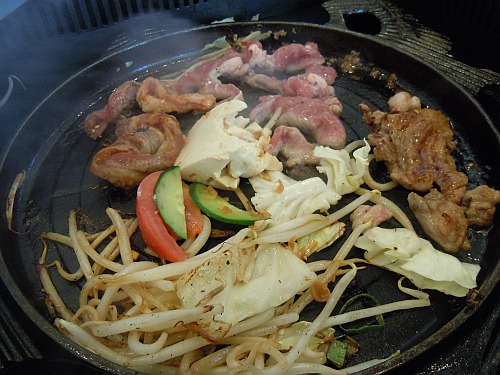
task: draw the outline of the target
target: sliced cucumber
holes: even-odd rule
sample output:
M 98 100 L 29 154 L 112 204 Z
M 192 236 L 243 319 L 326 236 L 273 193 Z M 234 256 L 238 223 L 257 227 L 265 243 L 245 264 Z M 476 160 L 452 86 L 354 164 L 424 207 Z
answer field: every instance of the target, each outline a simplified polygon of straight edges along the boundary
M 176 166 L 165 171 L 161 174 L 155 187 L 155 198 L 157 207 L 160 214 L 164 221 L 172 230 L 178 236 L 183 239 L 187 238 L 186 218 L 180 167 Z
M 193 200 L 206 215 L 218 221 L 231 224 L 246 225 L 251 225 L 256 221 L 264 219 L 262 215 L 244 210 L 237 207 L 228 202 L 227 200 L 220 196 L 214 188 L 200 183 L 192 183 L 189 188 L 190 194 Z

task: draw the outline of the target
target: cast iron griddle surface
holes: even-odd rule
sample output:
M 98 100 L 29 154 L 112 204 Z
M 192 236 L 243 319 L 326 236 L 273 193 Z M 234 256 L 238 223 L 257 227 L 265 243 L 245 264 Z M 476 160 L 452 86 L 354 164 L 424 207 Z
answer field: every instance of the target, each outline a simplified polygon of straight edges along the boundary
M 118 196 L 105 192 L 96 198 L 94 191 L 86 191 L 96 182 L 94 177 L 77 168 L 73 168 L 75 164 L 88 163 L 88 159 L 82 161 L 82 154 L 89 155 L 99 147 L 96 143 L 84 139 L 83 146 L 75 140 L 83 137 L 75 129 L 81 112 L 85 112 L 93 100 L 106 94 L 124 80 L 128 79 L 127 74 L 132 78 L 153 72 L 157 73 L 165 68 L 140 64 L 141 68 L 128 73 L 121 72 L 117 75 L 113 75 L 112 70 L 123 66 L 123 59 L 119 64 L 111 59 L 103 62 L 104 66 L 99 66 L 99 72 L 90 72 L 74 79 L 81 78 L 88 82 L 92 78 L 99 78 L 98 87 L 87 87 L 95 96 L 81 103 L 82 90 L 66 92 L 63 86 L 64 97 L 69 103 L 57 104 L 57 99 L 46 109 L 53 118 L 60 119 L 60 125 L 56 131 L 48 126 L 44 130 L 42 137 L 34 132 L 25 138 L 29 140 L 19 154 L 19 160 L 34 161 L 31 168 L 45 172 L 31 177 L 23 189 L 26 199 L 27 217 L 30 222 L 26 224 L 31 228 L 42 228 L 47 224 L 52 225 L 54 213 L 60 209 L 65 212 L 74 207 L 75 201 L 84 206 L 92 206 L 97 200 L 101 205 L 107 201 L 119 206 L 128 202 Z M 351 98 L 342 101 L 348 104 L 346 111 L 346 119 L 356 118 L 356 105 L 360 99 L 366 98 L 373 107 L 383 107 L 388 93 L 383 87 L 363 87 L 364 82 L 356 82 L 351 86 L 340 80 L 337 86 L 339 97 Z M 18 278 L 23 289 L 37 284 L 36 280 Z M 41 125 L 46 123 L 47 113 L 38 114 L 31 120 Z M 353 125 L 349 134 L 353 139 L 363 134 L 363 129 L 358 129 Z M 39 149 L 40 141 L 44 145 L 34 160 L 28 151 L 33 147 Z M 432 106 L 439 106 L 432 95 L 426 98 L 425 91 L 422 98 Z M 79 157 L 64 151 L 73 150 L 75 146 L 80 147 Z M 59 224 L 56 219 L 54 225 L 64 227 L 65 219 L 64 215 Z M 38 215 L 40 211 L 50 213 L 49 217 L 42 218 Z M 26 254 L 26 264 L 33 260 L 33 254 Z M 473 142 L 468 135 L 464 143 Z M 50 198 L 55 197 L 54 201 L 46 197 L 48 190 Z M 67 104 L 71 109 L 69 113 L 65 105 Z M 409 89 L 420 90 L 410 85 Z M 43 192 L 37 186 L 44 186 Z M 480 155 L 485 160 L 487 155 Z M 61 154 L 70 156 L 62 158 Z M 182 50 L 177 53 L 182 56 Z M 60 171 L 65 171 L 64 177 Z M 468 155 L 465 149 L 463 154 Z M 475 150 L 479 154 L 481 150 Z M 167 65 L 171 62 L 165 61 Z

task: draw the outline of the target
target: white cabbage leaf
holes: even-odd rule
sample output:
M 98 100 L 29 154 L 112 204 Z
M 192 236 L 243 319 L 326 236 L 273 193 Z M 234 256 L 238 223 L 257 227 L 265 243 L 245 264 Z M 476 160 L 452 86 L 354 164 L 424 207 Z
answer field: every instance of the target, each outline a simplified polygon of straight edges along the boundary
M 319 172 L 324 173 L 327 177 L 327 184 L 336 192 L 341 195 L 345 195 L 356 191 L 363 183 L 363 176 L 368 168 L 369 162 L 368 156 L 371 149 L 367 141 L 365 139 L 365 146 L 359 148 L 354 151 L 351 158 L 349 154 L 345 149 L 337 150 L 323 146 L 317 146 L 314 151 L 314 155 L 320 159 L 320 165 L 316 168 Z
M 372 263 L 386 268 L 407 277 L 418 287 L 422 289 L 434 289 L 449 295 L 460 297 L 466 296 L 470 289 L 476 287 L 476 279 L 481 267 L 476 264 L 461 262 L 454 256 L 435 249 L 430 242 L 420 237 L 413 231 L 403 228 L 390 229 L 375 227 L 366 231 L 355 243 L 356 247 L 366 250 L 365 259 Z
M 270 130 L 264 129 L 255 123 L 250 123 L 249 119 L 236 115 L 247 107 L 246 103 L 239 100 L 231 100 L 219 104 L 200 118 L 187 134 L 187 142 L 176 159 L 175 165 L 180 166 L 182 178 L 187 181 L 194 182 L 200 182 L 220 189 L 233 190 L 237 188 L 241 178 L 248 178 L 257 175 L 266 170 L 282 170 L 282 163 L 274 156 L 264 151 L 264 147 L 269 143 L 271 134 Z
M 325 227 L 298 238 L 295 244 L 297 249 L 295 252 L 301 259 L 306 260 L 311 255 L 324 249 L 329 246 L 344 234 L 345 230 L 345 224 L 342 222 L 335 222 Z
M 250 200 L 258 212 L 270 214 L 273 224 L 281 223 L 307 214 L 311 214 L 317 211 L 327 211 L 331 206 L 336 204 L 341 197 L 334 191 L 319 177 L 313 177 L 301 181 L 297 181 L 287 176 L 281 172 L 273 171 L 275 172 L 268 172 L 259 176 L 250 178 L 249 181 L 256 194 Z
M 222 305 L 224 309 L 223 313 L 205 321 L 201 320 L 195 323 L 193 329 L 203 336 L 215 342 L 224 336 L 232 325 L 250 317 L 282 304 L 292 297 L 308 288 L 316 278 L 316 274 L 308 268 L 305 262 L 296 257 L 291 251 L 279 244 L 266 244 L 259 246 L 256 250 L 248 249 L 232 249 L 224 251 L 179 279 L 176 284 L 177 294 L 184 308 L 202 305 Z

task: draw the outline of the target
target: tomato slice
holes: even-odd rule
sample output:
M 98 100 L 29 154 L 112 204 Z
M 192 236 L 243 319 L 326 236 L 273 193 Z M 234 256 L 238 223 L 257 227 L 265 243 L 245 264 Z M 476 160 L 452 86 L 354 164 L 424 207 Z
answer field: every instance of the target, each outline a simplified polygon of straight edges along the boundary
M 194 202 L 189 192 L 189 186 L 183 182 L 183 192 L 186 220 L 187 232 L 188 238 L 193 238 L 200 234 L 203 228 L 203 219 L 201 210 Z
M 158 211 L 154 197 L 154 190 L 157 182 L 162 172 L 160 171 L 151 174 L 144 178 L 140 184 L 137 191 L 136 210 L 140 231 L 144 241 L 147 246 L 161 257 L 172 262 L 176 262 L 184 260 L 188 257 L 186 253 L 177 243 L 175 239 L 169 232 L 167 227 Z
M 183 194 L 185 210 L 186 221 L 187 237 L 189 239 L 195 238 L 199 234 L 200 234 L 203 228 L 203 224 L 202 211 L 196 204 L 193 200 L 189 192 L 189 187 L 183 180 L 182 184 L 183 190 Z M 182 239 L 165 223 L 166 227 L 170 234 L 176 241 Z

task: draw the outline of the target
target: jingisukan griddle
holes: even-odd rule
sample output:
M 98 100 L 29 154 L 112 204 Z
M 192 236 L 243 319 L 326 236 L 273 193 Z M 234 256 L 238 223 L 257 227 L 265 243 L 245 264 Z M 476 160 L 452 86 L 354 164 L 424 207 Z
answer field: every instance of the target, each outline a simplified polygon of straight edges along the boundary
M 285 43 L 314 41 L 330 64 L 335 65 L 354 50 L 359 53 L 362 64 L 351 72 L 340 72 L 335 86 L 336 94 L 344 105 L 342 120 L 346 126 L 348 142 L 365 137 L 370 133 L 363 121 L 358 105 L 363 101 L 373 109 L 387 110 L 387 99 L 398 89 L 406 90 L 421 98 L 423 105 L 440 110 L 450 117 L 457 145 L 454 155 L 459 169 L 467 173 L 472 184 L 486 184 L 498 188 L 500 184 L 500 174 L 495 163 L 500 144 L 498 131 L 474 98 L 458 84 L 425 62 L 382 40 L 335 28 L 288 22 L 244 22 L 191 28 L 175 32 L 147 35 L 136 43 L 114 48 L 102 57 L 88 61 L 82 56 L 81 69 L 58 85 L 32 111 L 13 136 L 4 153 L 0 171 L 0 193 L 2 202 L 6 201 L 10 186 L 18 172 L 26 170 L 26 177 L 16 196 L 13 225 L 18 234 L 7 229 L 6 217 L 2 217 L 0 225 L 2 235 L 0 273 L 13 298 L 35 325 L 61 346 L 92 364 L 112 373 L 134 373 L 95 355 L 73 343 L 54 327 L 43 300 L 43 295 L 35 264 L 42 252 L 41 233 L 45 231 L 67 232 L 67 218 L 70 210 L 77 209 L 85 213 L 96 228 L 104 226 L 106 222 L 105 208 L 109 206 L 132 214 L 134 210 L 134 192 L 115 188 L 91 174 L 88 167 L 92 157 L 112 134 L 108 133 L 99 141 L 93 141 L 84 132 L 81 126 L 86 115 L 103 106 L 112 90 L 125 81 L 153 76 L 160 77 L 175 75 L 196 61 L 205 45 L 225 35 L 229 26 L 233 34 L 243 36 L 255 31 L 274 31 L 284 35 L 276 40 L 272 38 L 263 42 L 267 49 L 272 50 Z M 500 243 L 499 219 L 497 214 L 492 228 L 484 231 L 470 231 L 472 250 L 455 254 L 460 260 L 480 264 L 482 268 L 478 278 L 478 296 L 472 303 L 431 291 L 432 307 L 389 314 L 382 331 L 357 337 L 362 349 L 351 364 L 374 358 L 384 358 L 401 349 L 400 355 L 366 372 L 381 373 L 394 369 L 428 351 L 466 323 L 493 290 L 500 277 L 499 247 Z M 357 288 L 373 293 L 385 302 L 398 297 L 396 284 L 399 277 L 386 271 L 374 268 L 360 273 L 356 281 Z M 70 308 L 77 308 L 80 284 L 61 281 L 56 278 L 56 286 Z M 388 195 L 408 212 L 406 201 L 407 191 L 398 187 Z M 72 254 L 60 249 L 57 254 L 68 269 L 75 269 L 76 261 Z M 187 130 L 196 119 L 195 114 L 186 114 L 178 117 Z M 250 108 L 257 103 L 259 93 L 250 90 L 246 98 Z M 327 257 L 338 249 L 334 246 L 317 257 Z M 315 306 L 304 313 L 305 317 L 315 315 Z M 396 77 L 396 86 L 389 84 Z

